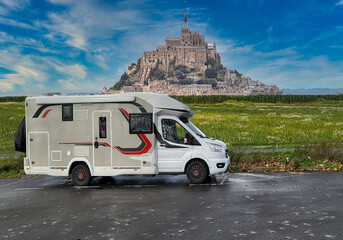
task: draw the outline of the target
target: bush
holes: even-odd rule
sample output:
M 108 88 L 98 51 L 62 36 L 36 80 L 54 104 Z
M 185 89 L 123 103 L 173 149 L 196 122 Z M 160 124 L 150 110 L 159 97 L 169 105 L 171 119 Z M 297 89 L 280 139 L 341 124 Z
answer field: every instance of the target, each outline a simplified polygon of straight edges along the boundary
M 332 161 L 333 160 L 339 160 L 342 164 L 343 162 L 343 143 L 333 143 L 322 141 L 324 142 L 314 144 L 310 144 L 305 147 L 308 156 L 313 159 L 322 160 L 328 160 Z
M 0 177 L 20 177 L 21 174 L 23 174 L 23 167 L 24 169 L 23 162 L 23 157 L 18 157 L 20 158 L 14 158 L 0 159 Z
M 183 73 L 179 72 L 176 72 L 175 75 L 176 76 L 178 80 L 182 80 L 186 78 L 186 77 Z
M 209 58 L 205 63 L 206 66 L 211 65 L 213 66 L 216 62 L 213 58 Z
M 138 65 L 134 64 L 136 63 L 131 63 L 131 64 L 128 68 L 128 70 L 131 70 Z
M 211 87 L 216 87 L 217 86 L 217 82 L 213 79 L 204 79 L 197 81 L 197 84 L 210 84 L 213 86 Z
M 180 71 L 180 72 L 185 74 L 189 73 L 188 68 L 187 70 L 187 66 L 183 65 L 179 64 L 181 65 L 177 65 L 174 69 L 174 71 Z
M 158 80 L 162 80 L 166 78 L 165 77 L 166 73 L 163 71 L 159 69 L 155 69 L 157 70 L 152 70 L 150 74 L 150 77 Z
M 215 69 L 211 68 L 207 68 L 205 71 L 205 77 L 210 78 L 216 78 L 217 74 L 217 71 Z
M 179 81 L 179 84 L 183 85 L 187 85 L 195 83 L 194 82 L 192 79 L 188 78 L 184 79 L 183 79 Z
M 120 80 L 112 87 L 114 90 L 120 90 L 122 86 L 126 86 L 128 85 L 127 81 L 129 78 L 128 74 L 125 71 L 123 75 L 122 73 Z
M 26 96 L 7 96 L 3 97 L 0 97 L 0 102 L 24 102 L 26 98 Z

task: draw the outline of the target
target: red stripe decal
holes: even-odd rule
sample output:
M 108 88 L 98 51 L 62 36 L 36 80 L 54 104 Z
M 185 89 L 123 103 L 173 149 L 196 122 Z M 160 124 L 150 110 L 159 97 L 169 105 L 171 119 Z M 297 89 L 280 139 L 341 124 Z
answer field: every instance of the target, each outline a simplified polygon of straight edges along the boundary
M 106 146 L 111 148 L 111 145 L 107 144 L 109 143 L 103 142 L 99 142 L 99 144 L 103 144 L 106 145 Z
M 146 144 L 146 145 L 141 151 L 137 152 L 124 152 L 118 149 L 117 147 L 113 146 L 113 148 L 118 150 L 120 152 L 125 155 L 136 155 L 143 154 L 147 153 L 150 149 L 152 145 L 151 143 L 145 135 L 146 134 L 140 134 L 140 135 L 143 139 Z
M 46 118 L 46 117 L 51 110 L 52 112 L 52 109 L 49 109 L 46 111 L 45 112 L 42 117 L 42 118 Z
M 119 108 L 123 113 L 124 111 L 124 115 L 125 114 L 128 119 L 129 117 L 129 115 L 127 111 L 121 108 Z
M 85 142 L 81 143 L 58 143 L 61 144 L 68 144 L 81 145 L 93 145 L 93 143 L 89 142 Z

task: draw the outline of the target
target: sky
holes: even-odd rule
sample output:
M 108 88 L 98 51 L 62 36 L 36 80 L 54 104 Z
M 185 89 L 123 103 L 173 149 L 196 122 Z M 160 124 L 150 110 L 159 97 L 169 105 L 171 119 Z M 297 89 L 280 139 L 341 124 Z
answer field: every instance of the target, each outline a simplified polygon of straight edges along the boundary
M 151 51 L 163 43 L 167 36 L 180 36 L 180 30 L 183 22 L 184 0 L 171 1 L 167 0 L 81 0 L 0 0 L 0 95 L 36 95 L 49 92 L 58 92 L 67 93 L 96 92 L 104 86 L 109 87 L 113 86 L 131 63 L 137 61 L 144 51 Z M 207 42 L 216 44 L 222 59 L 222 64 L 230 69 L 235 69 L 254 80 L 259 80 L 267 84 L 275 84 L 281 88 L 343 88 L 343 0 L 310 0 L 304 1 L 292 0 L 187 0 L 188 25 L 191 30 L 204 34 Z

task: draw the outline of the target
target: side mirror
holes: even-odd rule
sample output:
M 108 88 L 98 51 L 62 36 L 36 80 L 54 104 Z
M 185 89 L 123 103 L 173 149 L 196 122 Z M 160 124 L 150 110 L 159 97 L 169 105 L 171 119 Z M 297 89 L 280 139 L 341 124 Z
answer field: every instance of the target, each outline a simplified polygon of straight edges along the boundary
M 187 131 L 184 141 L 185 144 L 192 144 L 193 136 L 189 133 Z

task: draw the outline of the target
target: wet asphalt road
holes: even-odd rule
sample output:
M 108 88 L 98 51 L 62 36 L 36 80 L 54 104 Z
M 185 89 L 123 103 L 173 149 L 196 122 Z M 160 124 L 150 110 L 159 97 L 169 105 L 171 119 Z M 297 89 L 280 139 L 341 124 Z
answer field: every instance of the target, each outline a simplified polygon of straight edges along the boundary
M 222 239 L 343 239 L 343 173 L 339 172 L 327 173 L 304 173 L 252 174 L 248 173 L 219 175 L 206 185 L 189 185 L 185 176 L 129 177 L 103 178 L 94 178 L 91 186 L 81 188 L 73 187 L 70 180 L 62 177 L 35 176 L 25 179 L 0 179 L 0 238 L 25 239 Z

